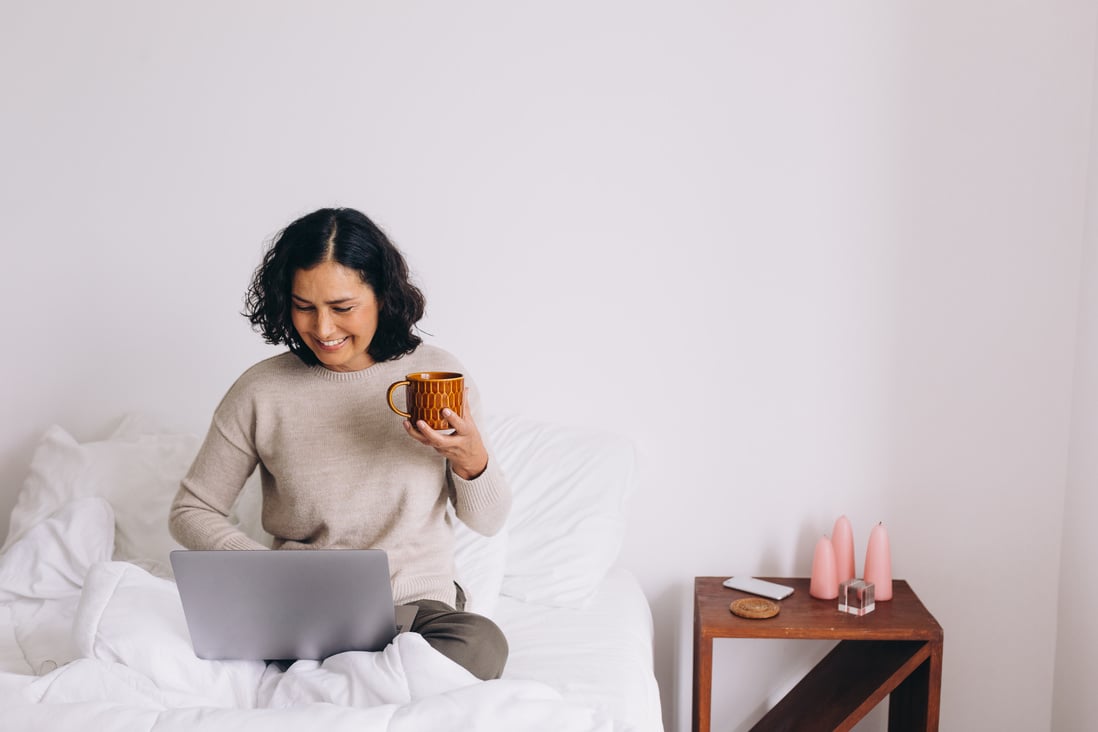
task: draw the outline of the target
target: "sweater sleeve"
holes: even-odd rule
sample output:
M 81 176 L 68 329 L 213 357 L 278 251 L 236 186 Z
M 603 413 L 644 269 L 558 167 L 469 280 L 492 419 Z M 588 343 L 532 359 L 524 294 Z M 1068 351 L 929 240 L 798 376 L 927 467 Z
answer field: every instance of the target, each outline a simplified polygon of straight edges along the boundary
M 267 549 L 264 545 L 250 538 L 228 519 L 228 515 L 248 478 L 259 462 L 255 456 L 233 444 L 219 428 L 216 417 L 193 464 L 184 478 L 172 504 L 169 516 L 169 526 L 172 536 L 181 544 L 189 549 Z
M 452 482 L 452 497 L 457 517 L 470 528 L 485 536 L 492 536 L 501 529 L 509 513 L 511 504 L 511 495 L 509 486 L 497 463 L 490 455 L 488 464 L 484 472 L 473 480 L 465 480 L 449 469 L 449 478 Z

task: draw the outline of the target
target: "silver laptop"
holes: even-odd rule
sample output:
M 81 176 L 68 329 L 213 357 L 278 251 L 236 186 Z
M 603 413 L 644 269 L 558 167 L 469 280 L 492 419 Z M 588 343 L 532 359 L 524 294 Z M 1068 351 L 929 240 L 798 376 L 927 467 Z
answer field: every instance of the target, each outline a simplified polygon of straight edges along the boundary
M 416 611 L 415 605 L 394 609 L 387 556 L 383 550 L 227 550 L 197 551 L 179 550 L 171 552 L 170 558 L 195 653 L 199 658 L 265 660 L 322 659 L 338 653 L 353 650 L 376 651 L 386 647 L 400 630 L 407 630 Z M 399 629 L 396 610 L 402 611 Z

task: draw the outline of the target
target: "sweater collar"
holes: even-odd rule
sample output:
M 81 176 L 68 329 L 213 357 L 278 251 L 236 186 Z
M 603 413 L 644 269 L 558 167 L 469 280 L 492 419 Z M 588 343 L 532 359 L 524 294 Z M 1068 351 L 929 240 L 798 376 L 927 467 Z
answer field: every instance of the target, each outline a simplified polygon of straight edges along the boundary
M 346 372 L 331 370 L 321 365 L 308 366 L 312 375 L 326 381 L 346 383 L 354 383 L 367 381 L 377 377 L 377 375 L 387 371 L 392 361 L 376 363 L 365 369 Z

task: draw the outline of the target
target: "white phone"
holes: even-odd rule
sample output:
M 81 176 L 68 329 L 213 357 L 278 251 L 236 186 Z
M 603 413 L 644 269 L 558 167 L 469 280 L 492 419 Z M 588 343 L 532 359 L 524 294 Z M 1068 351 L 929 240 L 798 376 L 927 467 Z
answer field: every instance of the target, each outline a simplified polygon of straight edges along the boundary
M 781 600 L 786 598 L 794 592 L 794 588 L 747 576 L 735 576 L 724 581 L 723 585 L 730 588 L 776 600 Z

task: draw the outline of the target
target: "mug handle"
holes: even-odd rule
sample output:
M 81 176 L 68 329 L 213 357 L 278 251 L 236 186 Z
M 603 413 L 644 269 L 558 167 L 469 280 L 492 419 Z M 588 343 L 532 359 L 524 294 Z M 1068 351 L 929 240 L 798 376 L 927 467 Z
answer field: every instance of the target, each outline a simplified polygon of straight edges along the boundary
M 407 419 L 411 418 L 410 414 L 401 410 L 395 406 L 393 399 L 393 393 L 395 389 L 401 386 L 410 386 L 410 380 L 403 380 L 394 383 L 389 386 L 387 394 L 388 405 L 393 412 Z

